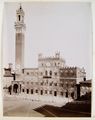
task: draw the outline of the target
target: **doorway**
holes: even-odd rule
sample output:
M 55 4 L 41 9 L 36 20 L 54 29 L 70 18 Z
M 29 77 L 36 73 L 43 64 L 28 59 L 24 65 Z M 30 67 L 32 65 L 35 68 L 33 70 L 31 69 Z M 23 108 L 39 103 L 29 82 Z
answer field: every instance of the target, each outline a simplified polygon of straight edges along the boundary
M 18 92 L 18 84 L 14 84 L 13 88 L 13 92 L 16 93 Z
M 57 92 L 55 90 L 54 92 L 54 96 L 57 96 Z
M 41 95 L 43 95 L 43 90 L 41 90 Z

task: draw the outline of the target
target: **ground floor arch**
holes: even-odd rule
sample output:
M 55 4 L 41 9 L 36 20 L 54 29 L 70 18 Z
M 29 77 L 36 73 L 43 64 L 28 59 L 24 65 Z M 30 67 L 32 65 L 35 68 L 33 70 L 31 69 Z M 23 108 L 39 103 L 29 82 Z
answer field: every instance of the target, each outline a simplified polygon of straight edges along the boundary
M 16 93 L 18 92 L 18 86 L 19 88 L 18 84 L 14 84 L 13 87 L 13 92 Z
M 22 87 L 22 82 L 20 81 L 12 81 L 12 93 L 16 93 L 14 94 L 18 93 L 21 93 Z

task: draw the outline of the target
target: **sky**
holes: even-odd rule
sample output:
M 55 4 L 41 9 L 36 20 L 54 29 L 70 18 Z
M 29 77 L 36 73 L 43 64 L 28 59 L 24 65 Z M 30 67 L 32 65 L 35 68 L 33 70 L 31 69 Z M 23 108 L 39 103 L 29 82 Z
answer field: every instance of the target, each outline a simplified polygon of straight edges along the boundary
M 33 68 L 38 66 L 38 54 L 41 53 L 45 56 L 54 56 L 55 52 L 59 51 L 61 56 L 65 59 L 67 67 L 68 66 L 76 66 L 81 68 L 84 67 L 86 71 L 87 75 L 87 79 L 91 79 L 92 77 L 92 24 L 91 7 L 90 3 L 85 3 L 71 2 L 73 3 L 67 2 L 33 2 L 25 2 L 27 3 L 22 3 L 22 7 L 25 13 L 25 20 L 24 20 L 26 25 L 25 38 L 25 58 L 24 60 L 25 68 Z M 15 64 L 15 32 L 14 23 L 16 20 L 16 11 L 19 7 L 19 3 L 5 3 L 3 21 L 3 30 L 2 35 L 3 47 L 3 67 L 7 67 L 9 63 L 13 63 L 13 67 Z

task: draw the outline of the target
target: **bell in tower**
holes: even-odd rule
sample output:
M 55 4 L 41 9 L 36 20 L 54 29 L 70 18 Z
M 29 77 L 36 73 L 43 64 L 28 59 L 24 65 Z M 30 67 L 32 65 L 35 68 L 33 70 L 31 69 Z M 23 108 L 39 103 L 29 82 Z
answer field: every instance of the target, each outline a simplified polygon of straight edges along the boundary
M 24 42 L 25 34 L 25 29 L 26 27 L 24 23 L 24 16 L 25 14 L 23 10 L 21 5 L 20 5 L 18 10 L 16 10 L 16 15 L 17 19 L 16 17 L 15 28 L 16 31 L 15 36 L 15 64 L 16 74 L 21 74 L 22 70 L 24 67 L 24 44 L 25 40 Z

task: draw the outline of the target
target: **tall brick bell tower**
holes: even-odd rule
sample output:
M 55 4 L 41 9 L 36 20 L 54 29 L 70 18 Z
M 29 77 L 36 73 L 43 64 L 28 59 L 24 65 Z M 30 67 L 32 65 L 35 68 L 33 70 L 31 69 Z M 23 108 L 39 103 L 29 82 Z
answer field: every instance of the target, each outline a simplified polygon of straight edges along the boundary
M 25 14 L 22 8 L 21 3 L 20 6 L 18 10 L 16 10 L 16 16 L 15 29 L 16 31 L 15 38 L 16 36 L 15 41 L 15 65 L 16 75 L 21 75 L 22 73 L 22 71 L 24 67 L 24 45 L 25 31 L 26 25 L 25 27 L 24 20 L 24 16 Z

